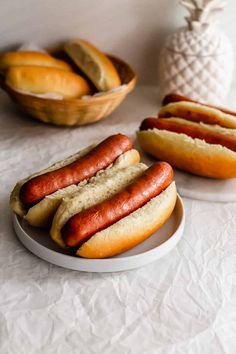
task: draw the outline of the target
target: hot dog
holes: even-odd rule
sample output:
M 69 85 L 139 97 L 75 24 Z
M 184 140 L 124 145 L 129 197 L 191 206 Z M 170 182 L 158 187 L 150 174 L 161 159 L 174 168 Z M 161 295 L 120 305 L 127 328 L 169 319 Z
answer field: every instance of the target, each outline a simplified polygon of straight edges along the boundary
M 171 94 L 166 96 L 163 100 L 163 106 L 160 110 L 158 116 L 166 118 L 171 117 L 180 117 L 184 119 L 196 122 L 202 122 L 208 124 L 217 124 L 223 127 L 229 128 L 236 129 L 236 113 L 229 110 L 228 109 L 215 106 L 206 105 L 202 103 L 192 100 L 184 96 L 179 95 L 175 94 Z
M 113 224 L 131 213 L 142 206 L 162 192 L 173 180 L 173 171 L 170 165 L 164 162 L 155 164 L 148 169 L 135 181 L 110 199 L 103 201 L 103 202 L 77 214 L 71 218 L 63 228 L 62 234 L 66 245 L 72 247 L 79 246 L 89 239 L 95 233 Z
M 181 119 L 177 119 L 173 120 L 152 118 L 146 118 L 142 123 L 139 130 L 146 130 L 156 128 L 160 130 L 165 130 L 177 133 L 184 134 L 195 139 L 201 139 L 210 144 L 216 144 L 224 146 L 233 151 L 236 152 L 236 135 L 232 135 L 224 134 L 220 132 L 207 129 L 204 125 L 197 124 L 193 125 L 189 124 L 185 121 Z
M 117 134 L 106 139 L 96 146 L 91 146 L 65 160 L 59 162 L 47 169 L 37 173 L 17 183 L 11 194 L 10 200 L 10 204 L 13 210 L 19 215 L 27 220 L 31 225 L 41 227 L 50 226 L 54 214 L 61 201 L 66 195 L 70 195 L 78 191 L 82 185 L 87 183 L 95 176 L 99 177 L 99 175 L 109 168 L 116 170 L 125 166 L 139 162 L 139 153 L 132 149 L 132 144 L 129 138 L 121 134 Z
M 164 160 L 176 167 L 185 171 L 201 176 L 213 178 L 236 178 L 236 117 L 229 114 L 231 112 L 226 110 L 221 110 L 200 104 L 178 95 L 169 95 L 163 101 L 167 104 L 161 108 L 158 118 L 148 118 L 143 121 L 137 134 L 140 145 L 145 151 L 158 159 Z
M 20 199 L 26 206 L 30 206 L 38 202 L 44 197 L 70 185 L 77 184 L 86 179 L 88 179 L 95 175 L 98 171 L 103 169 L 110 165 L 115 159 L 123 153 L 131 149 L 132 144 L 129 138 L 121 134 L 117 134 L 107 138 L 98 145 L 87 154 L 76 161 L 57 170 L 48 172 L 42 175 L 33 178 L 23 185 L 20 191 Z
M 202 103 L 191 99 L 185 96 L 173 93 L 172 93 L 165 96 L 162 102 L 162 105 L 165 106 L 169 104 L 169 103 L 180 102 L 189 102 L 205 106 L 211 108 L 219 110 L 224 113 L 228 114 L 229 115 L 236 116 L 236 112 L 234 112 L 226 108 L 218 106 L 216 106 L 205 104 Z
M 176 189 L 173 180 L 173 171 L 170 165 L 164 162 L 160 162 L 148 168 L 143 164 L 139 164 L 135 166 L 129 166 L 122 170 L 119 170 L 119 176 L 114 174 L 108 181 L 104 175 L 101 183 L 95 182 L 93 186 L 89 184 L 84 187 L 81 193 L 64 199 L 57 211 L 54 217 L 51 230 L 51 237 L 61 246 L 65 246 L 74 248 L 78 248 L 76 254 L 82 257 L 89 258 L 100 258 L 109 257 L 122 252 L 136 245 L 144 240 L 156 231 L 167 219 L 171 214 L 175 205 L 176 199 Z M 96 196 L 94 201 L 93 196 Z

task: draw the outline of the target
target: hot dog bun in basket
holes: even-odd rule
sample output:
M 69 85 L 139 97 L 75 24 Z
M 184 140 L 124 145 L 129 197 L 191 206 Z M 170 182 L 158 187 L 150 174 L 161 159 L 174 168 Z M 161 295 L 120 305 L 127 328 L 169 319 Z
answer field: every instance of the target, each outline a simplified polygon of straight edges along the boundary
M 21 93 L 28 94 L 44 95 L 45 94 L 53 94 L 61 98 L 67 99 L 80 98 L 81 96 L 91 94 L 92 90 L 86 80 L 79 75 L 70 71 L 61 70 L 57 68 L 51 67 L 25 66 L 16 66 L 11 68 L 7 71 L 6 78 L 6 84 L 12 89 Z
M 113 63 L 108 57 L 92 44 L 82 39 L 78 39 L 67 42 L 64 47 L 65 51 L 78 66 L 85 75 L 92 81 L 96 88 L 100 91 L 107 91 L 121 84 L 121 80 L 117 71 Z
M 42 52 L 28 51 L 16 51 L 12 52 L 7 52 L 1 55 L 0 56 L 0 72 L 6 73 L 10 67 L 21 66 L 30 66 L 45 67 L 49 67 L 56 68 L 61 70 L 72 71 L 71 66 L 65 62 L 57 59 L 48 54 Z

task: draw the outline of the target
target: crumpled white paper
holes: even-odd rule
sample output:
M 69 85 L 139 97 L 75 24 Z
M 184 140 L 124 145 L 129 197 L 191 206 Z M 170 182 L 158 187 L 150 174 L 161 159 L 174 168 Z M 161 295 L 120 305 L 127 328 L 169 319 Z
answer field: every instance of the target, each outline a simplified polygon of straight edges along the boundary
M 157 90 L 145 87 L 136 89 L 110 117 L 93 125 L 71 129 L 55 127 L 31 120 L 16 109 L 4 93 L 0 93 L 0 164 L 1 168 L 0 231 L 0 354 L 39 354 L 43 353 L 50 354 L 58 353 L 107 354 L 234 354 L 236 346 L 236 204 L 209 203 L 185 199 L 186 217 L 186 226 L 184 236 L 176 248 L 163 258 L 147 266 L 131 271 L 107 274 L 97 274 L 77 272 L 51 265 L 33 255 L 22 246 L 15 236 L 11 223 L 11 215 L 8 204 L 9 193 L 18 180 L 94 142 L 98 142 L 108 135 L 120 132 L 125 133 L 134 139 L 141 119 L 156 112 L 157 100 Z

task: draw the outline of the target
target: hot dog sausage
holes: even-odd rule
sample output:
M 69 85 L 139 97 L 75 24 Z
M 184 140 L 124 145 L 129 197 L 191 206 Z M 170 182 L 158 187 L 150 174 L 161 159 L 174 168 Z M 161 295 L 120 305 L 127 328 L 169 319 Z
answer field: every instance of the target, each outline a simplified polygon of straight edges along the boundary
M 223 146 L 235 152 L 236 152 L 236 136 L 228 135 L 217 132 L 211 131 L 205 128 L 200 125 L 198 127 L 194 127 L 190 125 L 178 122 L 174 122 L 167 119 L 147 118 L 142 123 L 139 130 L 146 130 L 156 128 L 160 130 L 166 130 L 177 133 L 182 133 L 187 135 L 193 138 L 201 139 L 210 144 L 218 144 Z
M 164 97 L 162 104 L 164 106 L 170 103 L 185 101 L 186 102 L 190 102 L 202 105 L 219 110 L 224 113 L 231 115 L 236 116 L 236 112 L 231 111 L 222 107 L 209 105 L 201 103 L 197 101 L 193 100 L 189 98 L 178 94 L 173 94 L 173 93 Z M 214 122 L 213 124 L 215 124 Z
M 57 170 L 49 172 L 31 179 L 23 185 L 20 191 L 20 199 L 23 204 L 27 206 L 32 206 L 46 196 L 60 189 L 73 184 L 77 184 L 85 179 L 91 178 L 93 176 L 100 170 L 105 168 L 110 165 L 113 161 L 123 153 L 131 149 L 132 147 L 132 143 L 128 137 L 122 134 L 118 134 L 109 137 L 99 144 L 85 156 L 74 162 Z
M 123 190 L 108 200 L 106 200 L 99 204 L 85 210 L 73 216 L 65 225 L 62 230 L 62 236 L 67 246 L 74 247 L 79 246 L 97 232 L 102 230 L 113 224 L 131 213 L 141 207 L 169 186 L 173 179 L 173 171 L 171 166 L 165 162 L 160 162 L 153 165 L 149 168 L 137 179 Z

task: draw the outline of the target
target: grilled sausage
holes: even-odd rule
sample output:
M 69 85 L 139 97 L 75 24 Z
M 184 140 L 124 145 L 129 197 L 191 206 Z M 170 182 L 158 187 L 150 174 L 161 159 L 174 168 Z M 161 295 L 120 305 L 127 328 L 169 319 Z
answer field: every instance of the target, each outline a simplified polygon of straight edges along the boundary
M 126 135 L 118 134 L 109 137 L 99 144 L 85 156 L 74 162 L 57 170 L 51 171 L 33 178 L 27 182 L 21 187 L 20 194 L 20 199 L 23 204 L 28 207 L 34 205 L 47 195 L 51 194 L 62 188 L 66 187 L 73 184 L 77 184 L 86 179 L 90 178 L 95 175 L 98 171 L 103 169 L 110 165 L 111 163 L 123 153 L 131 149 L 132 148 L 132 144 L 130 140 Z
M 219 132 L 209 130 L 205 128 L 199 124 L 199 126 L 193 126 L 186 123 L 186 124 L 179 122 L 174 122 L 167 119 L 147 118 L 142 123 L 139 130 L 146 130 L 156 128 L 160 130 L 165 130 L 177 133 L 185 134 L 195 139 L 196 138 L 201 139 L 210 144 L 218 144 L 223 146 L 235 152 L 236 152 L 236 136 L 229 135 L 223 134 Z
M 219 110 L 224 113 L 234 116 L 236 116 L 236 112 L 234 112 L 222 107 L 210 105 L 204 104 L 181 95 L 172 93 L 173 94 L 166 95 L 163 100 L 162 103 L 163 106 L 168 105 L 166 104 L 177 102 L 181 102 L 181 101 L 194 103 L 206 106 L 207 107 Z
M 137 179 L 123 190 L 111 198 L 85 210 L 73 216 L 65 225 L 62 230 L 62 236 L 66 245 L 70 247 L 76 247 L 81 245 L 97 232 L 103 230 L 136 210 L 158 195 L 169 186 L 173 179 L 173 171 L 171 166 L 165 162 L 158 162 L 149 168 Z

